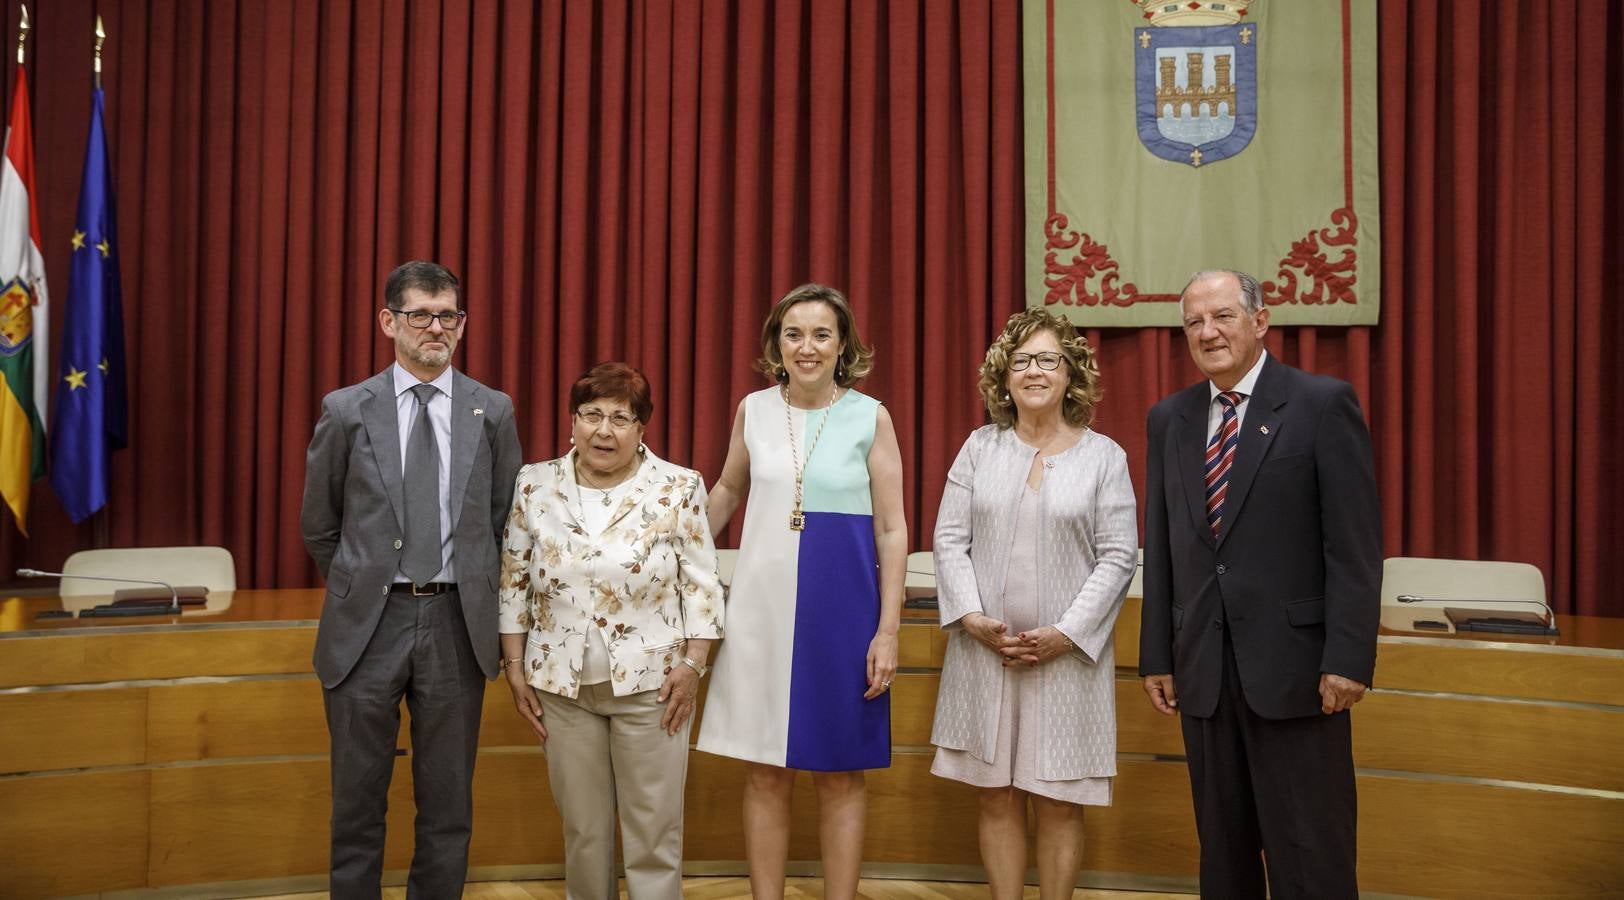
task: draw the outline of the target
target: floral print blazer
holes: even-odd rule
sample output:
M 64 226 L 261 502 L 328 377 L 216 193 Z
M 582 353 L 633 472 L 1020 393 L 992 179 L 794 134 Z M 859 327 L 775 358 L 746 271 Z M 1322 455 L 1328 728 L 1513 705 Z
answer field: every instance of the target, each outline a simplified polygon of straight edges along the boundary
M 574 455 L 525 466 L 519 473 L 504 538 L 499 613 L 501 633 L 528 633 L 523 669 L 531 686 L 571 699 L 578 695 L 588 630 L 598 628 L 609 653 L 612 690 L 617 697 L 659 688 L 688 640 L 722 638 L 724 596 L 706 512 L 706 494 L 701 474 L 665 461 L 643 448 L 641 465 L 605 529 L 595 537 L 586 533 L 574 471 Z

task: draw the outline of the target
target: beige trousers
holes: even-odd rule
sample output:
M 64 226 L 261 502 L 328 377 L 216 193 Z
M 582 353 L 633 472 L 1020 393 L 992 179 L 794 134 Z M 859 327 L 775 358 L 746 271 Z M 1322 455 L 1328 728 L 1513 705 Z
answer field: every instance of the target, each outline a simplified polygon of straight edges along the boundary
M 684 787 L 692 718 L 673 737 L 659 727 L 664 708 L 657 700 L 657 690 L 615 697 L 610 681 L 583 687 L 575 701 L 539 690 L 548 736 L 546 752 L 551 789 L 563 823 L 566 887 L 569 900 L 610 900 L 619 896 L 615 866 L 615 823 L 618 810 L 628 893 L 633 900 L 680 900 Z

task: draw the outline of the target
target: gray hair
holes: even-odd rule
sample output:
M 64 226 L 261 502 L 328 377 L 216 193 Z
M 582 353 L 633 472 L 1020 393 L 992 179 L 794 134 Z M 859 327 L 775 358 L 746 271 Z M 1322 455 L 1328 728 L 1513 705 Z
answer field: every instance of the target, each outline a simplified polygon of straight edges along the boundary
M 1179 295 L 1180 308 L 1181 312 L 1184 297 L 1191 285 L 1206 278 L 1219 275 L 1229 275 L 1234 277 L 1240 285 L 1243 308 L 1248 315 L 1255 315 L 1265 307 L 1261 288 L 1257 280 L 1244 272 L 1230 269 L 1215 268 L 1197 271 L 1189 279 Z

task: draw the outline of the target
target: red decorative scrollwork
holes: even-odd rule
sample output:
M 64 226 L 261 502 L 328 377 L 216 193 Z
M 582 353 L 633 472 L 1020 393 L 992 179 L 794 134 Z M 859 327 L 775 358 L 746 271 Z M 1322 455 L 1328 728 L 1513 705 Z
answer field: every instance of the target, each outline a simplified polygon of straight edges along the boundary
M 1316 305 L 1358 302 L 1353 290 L 1357 280 L 1357 216 L 1351 207 L 1342 207 L 1330 213 L 1331 226 L 1313 230 L 1291 244 L 1289 252 L 1281 259 L 1276 280 L 1261 283 L 1267 305 L 1297 304 Z M 1087 234 L 1069 229 L 1069 218 L 1064 213 L 1052 212 L 1045 222 L 1045 305 L 1110 306 L 1128 307 L 1141 302 L 1176 302 L 1177 294 L 1141 294 L 1134 283 L 1120 283 L 1120 268 L 1107 247 Z M 1335 260 L 1329 257 L 1334 248 L 1343 248 Z M 1072 251 L 1069 261 L 1062 262 L 1063 251 Z
M 1108 247 L 1087 235 L 1068 229 L 1069 220 L 1064 213 L 1052 212 L 1045 222 L 1046 251 L 1045 258 L 1045 303 L 1088 306 L 1130 306 L 1139 302 L 1177 299 L 1163 295 L 1140 295 L 1132 282 L 1119 286 L 1119 263 L 1111 257 Z M 1075 249 L 1069 262 L 1060 262 L 1061 252 Z M 1091 290 L 1090 282 L 1096 279 L 1098 284 Z
M 1357 280 L 1357 218 L 1351 206 L 1333 210 L 1330 217 L 1335 229 L 1329 227 L 1311 231 L 1300 240 L 1292 242 L 1290 252 L 1280 261 L 1277 281 L 1263 281 L 1261 285 L 1267 305 L 1291 304 L 1318 305 L 1338 303 L 1357 303 L 1353 288 Z M 1337 247 L 1343 248 L 1337 260 L 1329 259 L 1331 250 Z

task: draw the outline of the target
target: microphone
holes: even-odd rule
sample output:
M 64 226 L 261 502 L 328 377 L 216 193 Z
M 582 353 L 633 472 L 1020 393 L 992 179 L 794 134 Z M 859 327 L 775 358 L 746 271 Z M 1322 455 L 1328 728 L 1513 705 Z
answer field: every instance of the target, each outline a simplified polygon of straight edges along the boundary
M 1496 631 L 1504 633 L 1532 633 L 1553 635 L 1557 634 L 1554 611 L 1545 601 L 1525 598 L 1467 598 L 1427 597 L 1411 594 L 1398 594 L 1395 599 L 1402 604 L 1428 602 L 1444 604 L 1448 606 L 1475 606 L 1490 611 L 1504 604 L 1519 604 L 1539 607 L 1544 615 L 1544 623 L 1534 627 L 1525 621 L 1520 622 L 1502 621 L 1489 617 L 1472 627 L 1463 628 L 1457 625 L 1458 630 Z
M 117 601 L 81 610 L 80 617 L 138 616 L 143 615 L 180 614 L 182 603 L 176 588 L 170 583 L 152 579 L 142 579 L 47 571 L 29 568 L 17 568 L 16 575 L 23 578 L 53 577 L 117 583 L 135 584 L 164 588 L 169 594 L 168 601 L 145 599 L 129 601 Z

